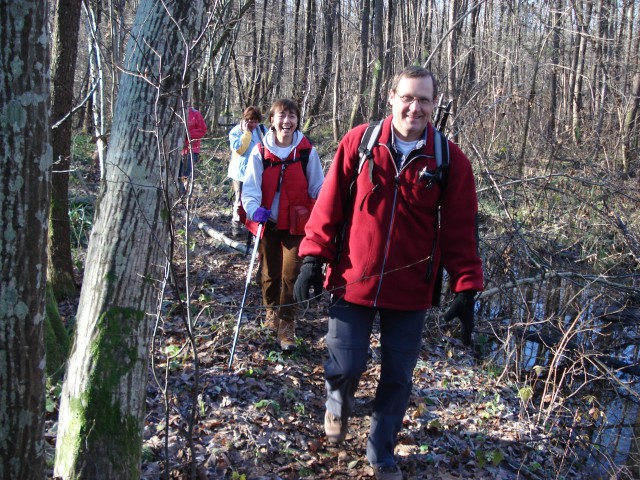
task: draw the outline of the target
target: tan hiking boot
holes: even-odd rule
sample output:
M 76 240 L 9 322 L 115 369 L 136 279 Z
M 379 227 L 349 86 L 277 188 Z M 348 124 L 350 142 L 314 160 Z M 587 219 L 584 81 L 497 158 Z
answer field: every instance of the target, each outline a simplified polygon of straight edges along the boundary
M 374 471 L 376 480 L 403 480 L 403 476 L 401 470 L 396 464 L 391 466 L 374 467 Z
M 288 351 L 296 349 L 295 328 L 295 321 L 286 321 L 281 318 L 279 322 L 278 333 L 278 341 L 280 348 L 284 351 Z
M 267 310 L 265 321 L 263 322 L 263 326 L 268 329 L 276 333 L 277 333 L 279 329 L 280 319 L 278 318 L 273 310 Z
M 336 417 L 327 410 L 325 413 L 324 424 L 325 433 L 327 438 L 327 441 L 332 444 L 338 444 L 342 442 L 346 437 L 348 430 L 348 425 L 346 421 L 343 423 L 341 418 Z

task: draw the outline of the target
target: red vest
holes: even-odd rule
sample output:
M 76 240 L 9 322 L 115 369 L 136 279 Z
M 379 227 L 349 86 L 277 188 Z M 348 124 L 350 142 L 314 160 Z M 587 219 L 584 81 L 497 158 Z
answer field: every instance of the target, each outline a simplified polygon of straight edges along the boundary
M 291 234 L 304 235 L 304 226 L 312 208 L 314 201 L 308 194 L 308 183 L 305 170 L 307 162 L 302 162 L 303 157 L 308 160 L 312 146 L 305 136 L 293 150 L 288 157 L 284 160 L 276 156 L 261 143 L 257 145 L 263 159 L 263 170 L 261 187 L 262 193 L 262 206 L 271 209 L 276 193 L 280 192 L 278 211 L 277 230 L 289 230 Z M 255 236 L 257 231 L 258 223 L 247 219 L 246 226 Z

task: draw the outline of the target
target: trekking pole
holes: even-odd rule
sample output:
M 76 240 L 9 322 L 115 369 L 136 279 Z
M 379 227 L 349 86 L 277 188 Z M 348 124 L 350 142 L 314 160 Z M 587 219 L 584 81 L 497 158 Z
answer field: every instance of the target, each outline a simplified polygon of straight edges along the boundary
M 452 100 L 450 99 L 447 104 L 442 110 L 442 115 L 441 115 L 439 128 L 440 132 L 444 133 L 448 119 L 449 118 L 452 105 Z
M 433 119 L 433 124 L 436 129 L 440 130 L 439 126 L 441 119 L 443 106 L 443 102 L 444 94 L 441 94 L 440 96 L 434 112 Z
M 259 243 L 264 223 L 260 223 L 257 232 L 251 257 L 246 280 L 245 287 L 238 316 L 229 360 L 228 365 L 228 369 L 230 369 L 233 361 L 236 346 L 239 334 L 242 317 L 249 285 L 251 280 L 252 272 L 257 253 Z
M 443 133 L 447 123 L 450 113 L 452 105 L 452 99 L 449 100 L 446 106 L 443 104 L 444 98 L 443 94 L 441 94 L 435 111 L 433 124 L 436 129 Z

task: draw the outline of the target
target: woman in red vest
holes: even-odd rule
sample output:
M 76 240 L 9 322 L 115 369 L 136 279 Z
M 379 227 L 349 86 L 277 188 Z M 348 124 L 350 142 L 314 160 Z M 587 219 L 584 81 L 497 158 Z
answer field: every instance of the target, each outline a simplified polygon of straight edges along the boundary
M 263 303 L 267 308 L 265 326 L 277 332 L 277 340 L 282 350 L 292 350 L 296 348 L 295 333 L 296 308 L 293 297 L 293 287 L 300 269 L 301 260 L 298 256 L 298 247 L 304 235 L 304 227 L 324 179 L 323 169 L 317 151 L 299 130 L 300 112 L 296 103 L 288 99 L 281 99 L 274 102 L 269 113 L 270 129 L 261 143 L 254 147 L 249 157 L 242 192 L 242 204 L 247 214 L 247 227 L 256 235 L 259 222 L 264 224 L 259 246 L 262 262 L 262 284 Z

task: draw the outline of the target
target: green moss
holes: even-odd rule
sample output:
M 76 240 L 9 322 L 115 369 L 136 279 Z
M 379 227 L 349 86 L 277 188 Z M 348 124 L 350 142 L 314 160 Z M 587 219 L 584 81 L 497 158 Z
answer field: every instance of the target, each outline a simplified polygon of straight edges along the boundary
M 138 478 L 142 443 L 140 420 L 132 413 L 125 411 L 117 397 L 118 387 L 123 378 L 130 374 L 138 362 L 146 362 L 145 358 L 139 358 L 137 343 L 131 340 L 134 333 L 133 326 L 137 326 L 144 318 L 144 312 L 129 308 L 114 307 L 103 314 L 97 324 L 98 335 L 89 349 L 94 367 L 85 392 L 69 401 L 69 423 L 66 435 L 59 440 L 60 464 L 75 462 L 77 458 L 82 458 L 82 451 L 86 449 L 93 457 L 97 454 L 111 459 L 109 463 L 113 465 L 121 465 L 123 478 Z M 84 471 L 83 475 L 91 475 L 83 466 L 76 466 L 75 472 Z
M 104 277 L 107 282 L 113 284 L 117 279 L 118 278 L 116 274 L 113 270 L 108 270 L 105 274 L 105 276 Z

